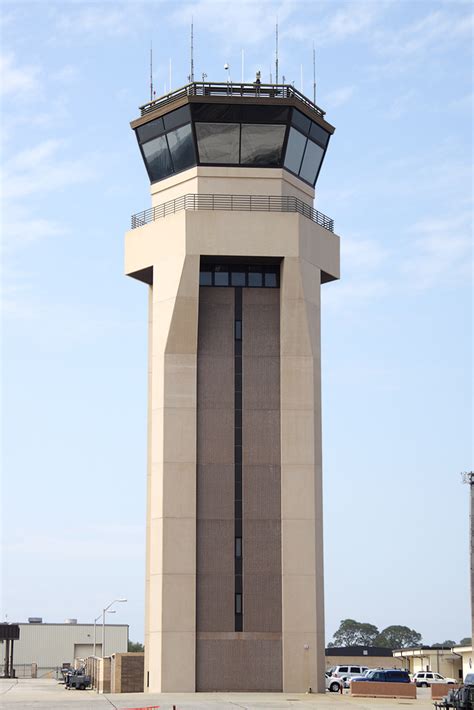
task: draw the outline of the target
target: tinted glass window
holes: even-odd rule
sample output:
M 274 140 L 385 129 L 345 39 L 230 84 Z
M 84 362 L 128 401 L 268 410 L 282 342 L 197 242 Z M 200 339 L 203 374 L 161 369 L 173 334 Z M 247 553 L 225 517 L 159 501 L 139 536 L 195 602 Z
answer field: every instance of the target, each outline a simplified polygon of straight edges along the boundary
M 200 122 L 212 122 L 216 121 L 231 122 L 240 122 L 241 118 L 242 106 L 237 105 L 215 104 L 198 104 L 192 103 L 192 112 L 194 120 Z
M 241 163 L 255 165 L 273 165 L 277 166 L 281 164 L 281 156 L 286 127 L 283 125 L 247 124 L 243 124 L 241 136 Z
M 149 173 L 151 182 L 164 178 L 173 172 L 170 156 L 167 143 L 165 136 L 161 136 L 150 141 L 144 144 L 142 148 Z
M 317 124 L 312 122 L 309 136 L 324 147 L 326 147 L 329 137 L 329 133 Z
M 242 111 L 241 116 L 241 121 L 250 123 L 257 122 L 263 123 L 287 122 L 289 109 L 288 107 L 280 106 L 264 106 L 246 105 L 241 107 Z
M 284 166 L 298 175 L 306 142 L 306 138 L 298 131 L 292 128 L 290 130 L 286 153 Z
M 340 666 L 339 668 L 339 672 L 341 673 L 348 672 L 348 666 Z
M 276 273 L 265 273 L 265 286 L 268 287 L 276 287 L 277 285 L 277 277 Z M 344 669 L 346 672 L 348 667 L 344 667 Z
M 308 140 L 300 172 L 300 176 L 309 183 L 314 184 L 317 176 L 324 152 L 323 148 L 316 144 L 310 140 Z
M 350 671 L 351 673 L 355 673 L 359 674 L 360 672 L 360 667 L 356 666 L 351 666 L 351 670 Z
M 162 117 L 136 128 L 136 132 L 139 142 L 142 143 L 152 139 L 160 135 L 165 131 Z
M 195 164 L 195 156 L 191 125 L 187 124 L 167 134 L 168 142 L 175 171 L 181 171 Z
M 208 271 L 201 271 L 200 274 L 200 285 L 203 286 L 208 286 L 212 285 L 212 272 Z
M 310 129 L 311 124 L 311 120 L 306 116 L 299 111 L 295 109 L 293 109 L 292 124 L 300 130 L 306 135 L 307 135 Z
M 240 124 L 196 123 L 196 129 L 200 163 L 222 163 L 239 164 L 239 150 L 240 128 Z
M 185 106 L 168 114 L 163 117 L 165 130 L 170 130 L 182 125 L 191 121 L 190 111 L 189 106 Z
M 217 286 L 228 286 L 229 280 L 229 276 L 228 272 L 218 271 L 216 271 L 214 275 L 214 285 Z
M 248 286 L 251 287 L 261 287 L 263 282 L 263 277 L 262 273 L 256 272 L 249 272 L 248 277 Z
M 234 286 L 245 286 L 246 284 L 246 276 L 245 272 L 232 272 L 231 277 L 231 284 Z

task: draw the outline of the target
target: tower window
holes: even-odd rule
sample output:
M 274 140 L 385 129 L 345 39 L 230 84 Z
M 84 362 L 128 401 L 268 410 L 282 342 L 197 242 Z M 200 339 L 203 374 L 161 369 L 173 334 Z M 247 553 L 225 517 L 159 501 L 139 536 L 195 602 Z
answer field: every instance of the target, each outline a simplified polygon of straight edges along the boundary
M 242 614 L 242 594 L 239 593 L 235 595 L 235 612 L 238 616 Z
M 242 538 L 240 537 L 236 537 L 235 540 L 235 557 L 239 560 L 242 556 Z

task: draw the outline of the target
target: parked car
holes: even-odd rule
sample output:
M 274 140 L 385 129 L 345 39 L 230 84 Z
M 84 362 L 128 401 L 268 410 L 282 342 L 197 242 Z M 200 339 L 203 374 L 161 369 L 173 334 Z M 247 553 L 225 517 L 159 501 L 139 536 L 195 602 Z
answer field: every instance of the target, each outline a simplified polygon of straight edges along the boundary
M 325 675 L 326 690 L 329 690 L 331 692 L 340 692 L 343 685 L 343 680 L 341 679 L 331 677 L 327 671 Z
M 417 687 L 428 687 L 433 684 L 440 683 L 454 684 L 456 683 L 455 679 L 443 677 L 440 673 L 424 671 L 415 673 L 413 677 L 413 681 Z
M 393 682 L 410 683 L 410 676 L 407 671 L 395 669 L 379 669 L 368 672 L 369 673 L 359 678 L 359 682 Z
M 338 666 L 333 666 L 327 671 L 331 677 L 336 678 L 340 678 L 345 680 L 350 678 L 356 675 L 360 675 L 364 673 L 369 669 L 365 666 L 355 665 L 336 665 Z
M 464 680 L 464 684 L 469 686 L 473 686 L 474 684 L 474 673 L 468 673 L 465 678 Z
M 351 682 L 360 680 L 364 678 L 370 673 L 371 673 L 375 670 L 380 670 L 378 669 L 367 669 L 365 672 L 360 675 L 353 676 L 349 679 L 348 680 L 349 685 Z

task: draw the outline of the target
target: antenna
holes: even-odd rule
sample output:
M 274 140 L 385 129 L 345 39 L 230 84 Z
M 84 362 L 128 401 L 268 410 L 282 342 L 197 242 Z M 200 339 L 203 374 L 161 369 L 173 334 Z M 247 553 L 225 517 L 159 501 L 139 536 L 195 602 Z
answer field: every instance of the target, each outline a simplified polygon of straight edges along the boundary
M 172 61 L 170 57 L 169 62 L 169 87 L 170 93 L 172 90 Z
M 275 36 L 276 42 L 275 65 L 275 82 L 278 86 L 279 74 L 278 75 L 279 68 L 279 51 L 278 42 L 279 38 L 278 29 L 278 19 L 277 17 L 276 28 L 276 32 Z
M 241 49 L 241 82 L 243 85 L 244 81 L 244 49 Z
M 153 58 L 152 41 L 150 41 L 150 101 L 153 101 L 153 97 L 154 93 L 153 88 Z
M 316 104 L 316 58 L 314 42 L 313 43 L 313 103 Z
M 189 79 L 192 84 L 194 81 L 194 55 L 193 34 L 193 18 L 192 16 L 191 27 L 191 34 L 190 55 L 190 74 Z
M 303 74 L 303 66 L 301 63 L 300 68 L 300 89 L 302 93 L 304 93 Z

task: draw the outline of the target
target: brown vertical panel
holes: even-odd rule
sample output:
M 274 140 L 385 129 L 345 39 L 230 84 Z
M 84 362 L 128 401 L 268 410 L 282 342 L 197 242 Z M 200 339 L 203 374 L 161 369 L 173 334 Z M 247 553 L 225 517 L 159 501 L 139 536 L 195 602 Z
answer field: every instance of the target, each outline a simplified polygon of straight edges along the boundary
M 197 604 L 196 622 L 197 631 L 232 631 L 234 627 L 234 530 L 233 525 L 234 483 L 234 291 L 230 288 L 212 288 L 200 287 L 198 343 L 197 416 Z
M 279 289 L 244 289 L 243 310 L 243 507 L 244 632 L 281 632 L 281 500 L 280 403 L 280 316 Z

